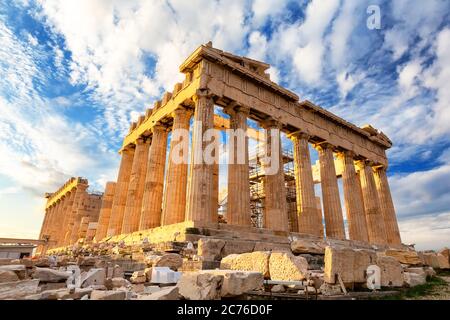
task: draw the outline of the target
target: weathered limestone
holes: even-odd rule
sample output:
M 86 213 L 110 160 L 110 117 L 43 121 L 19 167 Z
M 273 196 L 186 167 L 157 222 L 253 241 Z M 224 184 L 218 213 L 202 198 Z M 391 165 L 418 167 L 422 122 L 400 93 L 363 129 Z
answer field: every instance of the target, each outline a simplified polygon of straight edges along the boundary
M 382 215 L 384 220 L 385 231 L 387 239 L 387 243 L 390 245 L 401 245 L 401 241 L 399 229 L 389 185 L 386 173 L 386 167 L 379 167 L 374 167 L 374 177 L 376 186 L 378 193 Z
M 0 270 L 0 283 L 9 282 L 19 281 L 19 278 L 14 271 L 2 270 Z
M 230 135 L 228 143 L 229 145 L 228 183 L 227 216 L 227 222 L 230 224 L 248 226 L 251 224 L 250 213 L 250 195 L 249 176 L 248 137 L 246 136 L 247 128 L 247 117 L 250 109 L 232 104 L 224 110 L 230 115 L 230 129 L 235 130 Z M 243 150 L 239 146 L 244 146 Z
M 160 226 L 161 222 L 164 176 L 166 159 L 167 139 L 168 132 L 166 127 L 162 125 L 156 125 L 152 128 L 153 132 L 152 141 L 148 156 L 147 173 L 146 171 L 144 194 L 143 192 L 142 208 L 140 220 L 139 230 L 143 230 Z
M 426 282 L 426 275 L 425 273 L 421 274 L 406 272 L 404 272 L 404 283 L 409 287 L 413 287 L 427 283 Z
M 206 271 L 201 271 L 199 272 L 188 272 L 183 274 L 177 285 L 179 290 L 179 294 L 188 300 L 219 300 L 221 296 L 221 288 L 223 283 L 224 277 L 223 275 L 211 273 Z
M 145 295 L 138 296 L 138 300 L 178 300 L 180 297 L 179 292 L 179 288 L 175 286 L 171 286 L 173 287 L 169 287 L 162 289 L 161 289 L 153 293 Z
M 379 255 L 377 258 L 377 264 L 380 268 L 381 272 L 381 287 L 402 287 L 404 282 L 403 269 L 400 263 L 396 259 L 392 257 Z
M 255 252 L 239 254 L 232 254 L 225 257 L 221 260 L 220 268 L 223 269 L 235 270 L 260 272 L 265 278 L 269 278 L 269 264 L 270 252 L 255 251 Z
M 202 258 L 205 261 L 220 261 L 222 254 L 223 249 L 226 243 L 225 240 L 221 239 L 200 239 L 198 242 L 198 256 Z
M 39 286 L 39 280 L 32 279 L 34 280 L 27 280 L 12 282 L 0 283 L 0 300 L 9 299 L 19 299 L 24 297 L 28 295 L 35 294 L 37 293 L 39 289 L 38 284 Z
M 214 211 L 213 195 L 214 185 L 213 176 L 214 164 L 205 162 L 203 158 L 203 152 L 208 144 L 203 139 L 205 131 L 214 127 L 214 101 L 207 91 L 198 89 L 196 94 L 193 98 L 195 103 L 194 124 L 192 136 L 191 165 L 189 181 L 189 191 L 186 212 L 186 220 L 196 221 L 213 222 L 211 213 Z
M 380 201 L 378 197 L 378 193 L 376 187 L 371 163 L 366 161 L 356 161 L 359 168 L 359 172 L 363 197 L 364 207 L 367 224 L 368 234 L 370 243 L 381 245 L 386 244 L 386 230 L 384 221 L 380 206 Z
M 126 291 L 118 290 L 102 291 L 104 290 L 94 290 L 91 292 L 90 299 L 93 300 L 125 300 L 126 298 Z
M 287 207 L 286 202 L 286 192 L 284 179 L 284 175 L 281 140 L 280 130 L 280 124 L 272 119 L 263 123 L 266 135 L 266 156 L 272 157 L 272 153 L 278 153 L 278 163 L 263 163 L 264 173 L 265 173 L 264 182 L 265 203 L 264 216 L 264 228 L 279 231 L 289 231 Z M 270 170 L 275 172 L 267 172 Z
M 36 268 L 33 273 L 32 277 L 35 279 L 39 279 L 39 281 L 44 282 L 60 282 L 65 281 L 69 278 L 70 274 L 68 272 L 55 270 L 48 268 Z
M 306 253 L 311 254 L 324 254 L 325 250 L 325 243 L 321 245 L 315 242 L 310 241 L 303 239 L 299 239 L 292 241 L 290 245 L 293 253 L 298 254 Z
M 148 158 L 150 144 L 148 140 L 141 139 L 137 139 L 135 152 L 132 164 L 127 197 L 121 233 L 130 233 L 139 230 L 140 218 L 146 177 Z
M 295 176 L 298 222 L 298 232 L 321 236 L 323 232 L 322 217 L 321 211 L 318 211 L 316 207 L 316 202 L 310 155 L 308 141 L 309 137 L 306 133 L 297 132 L 289 136 L 293 142 L 294 156 L 294 168 Z
M 223 283 L 220 292 L 221 297 L 230 297 L 239 296 L 249 291 L 256 290 L 262 287 L 264 279 L 262 274 L 258 272 L 243 271 L 225 270 L 209 270 L 207 271 L 203 271 L 209 273 L 207 274 L 222 275 L 223 277 Z
M 117 182 L 112 205 L 111 214 L 107 235 L 110 236 L 116 235 L 120 233 L 122 229 L 123 219 L 125 208 L 128 190 L 129 183 L 135 150 L 131 148 L 126 149 L 122 150 L 122 157 L 119 170 Z
M 398 261 L 403 264 L 414 265 L 418 265 L 422 264 L 422 261 L 418 255 L 416 251 L 412 251 L 396 250 L 390 249 L 385 251 L 385 255 L 388 256 L 394 257 Z
M 307 260 L 303 257 L 299 256 L 294 256 L 293 254 L 286 252 L 272 252 L 270 256 L 269 263 L 269 271 L 271 280 L 292 281 L 300 281 L 306 279 L 307 276 L 308 264 Z
M 95 237 L 97 241 L 100 241 L 107 236 L 107 234 L 110 218 L 111 216 L 112 204 L 114 196 L 116 184 L 115 182 L 107 182 L 106 185 L 99 217 L 98 225 Z
M 67 244 L 72 244 L 77 242 L 82 217 L 85 215 L 85 206 L 88 201 L 88 195 L 86 191 L 88 186 L 87 184 L 77 186 L 77 188 L 74 203 L 72 209 L 73 220 L 72 231 L 71 229 L 69 240 Z
M 354 162 L 354 154 L 349 151 L 346 151 L 338 153 L 338 157 L 342 163 L 343 171 L 342 177 L 344 193 L 345 204 L 347 216 L 347 220 L 349 232 L 349 236 L 351 240 L 355 240 L 368 242 L 369 241 L 365 215 L 364 214 L 364 205 L 361 193 L 360 186 L 356 172 Z
M 327 143 L 323 143 L 316 146 L 319 154 L 320 170 L 322 194 L 323 205 L 325 222 L 326 236 L 335 239 L 345 239 L 345 234 L 343 218 L 336 175 L 336 170 L 335 170 L 332 146 Z
M 167 183 L 162 225 L 166 225 L 183 222 L 185 217 L 187 189 L 188 159 L 188 153 L 183 154 L 189 147 L 189 140 L 187 134 L 182 135 L 183 131 L 188 133 L 192 112 L 183 107 L 180 107 L 173 112 L 173 122 L 167 173 L 166 184 Z M 180 161 L 175 162 L 175 158 Z

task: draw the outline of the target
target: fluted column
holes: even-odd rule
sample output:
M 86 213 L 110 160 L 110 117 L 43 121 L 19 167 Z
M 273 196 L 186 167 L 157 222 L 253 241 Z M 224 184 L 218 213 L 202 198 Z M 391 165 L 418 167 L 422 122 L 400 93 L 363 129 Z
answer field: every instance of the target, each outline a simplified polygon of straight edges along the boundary
M 338 185 L 333 155 L 333 147 L 327 143 L 322 143 L 316 147 L 319 154 L 320 172 L 323 204 L 325 223 L 326 235 L 328 238 L 339 239 L 345 239 L 345 233 L 342 210 L 340 201 Z
M 149 149 L 150 145 L 149 140 L 144 140 L 143 138 L 139 138 L 136 143 L 136 147 L 132 165 L 128 188 L 126 204 L 124 214 L 122 229 L 121 233 L 130 233 L 139 230 L 140 218 L 142 207 L 142 201 L 144 192 L 145 180 L 147 168 Z
M 231 130 L 228 143 L 229 148 L 228 171 L 228 178 L 227 215 L 227 220 L 229 224 L 247 226 L 251 226 L 250 201 L 249 168 L 248 146 L 247 127 L 247 119 L 249 112 L 249 108 L 233 105 L 224 110 L 230 115 L 230 128 Z
M 367 161 L 356 161 L 359 168 L 360 179 L 366 219 L 368 232 L 368 237 L 371 244 L 386 244 L 386 236 L 384 219 L 381 211 L 380 204 L 376 187 L 371 163 Z
M 107 182 L 105 187 L 105 191 L 102 200 L 102 205 L 100 211 L 97 229 L 96 231 L 95 238 L 97 242 L 100 241 L 107 236 L 108 227 L 111 215 L 112 203 L 114 196 L 116 184 L 115 182 Z
M 203 159 L 203 153 L 207 145 L 211 143 L 203 140 L 204 134 L 206 130 L 214 128 L 214 101 L 211 95 L 205 90 L 198 90 L 194 98 L 195 105 L 194 118 L 194 124 L 192 138 L 191 161 L 191 165 L 189 183 L 189 192 L 185 219 L 188 221 L 193 221 L 212 222 L 212 214 L 214 206 L 213 201 L 213 196 L 214 180 L 213 182 L 214 167 L 214 163 L 206 163 Z
M 60 223 L 59 221 L 63 210 L 62 211 L 63 205 L 63 199 L 59 199 L 55 205 L 55 209 L 52 214 L 50 221 L 49 229 L 50 241 L 50 248 L 52 248 L 56 247 L 58 239 L 58 230 Z
M 145 182 L 139 230 L 143 230 L 160 226 L 161 225 L 161 221 L 164 180 L 164 176 L 166 159 L 167 140 L 168 132 L 166 127 L 157 123 L 152 129 L 153 135 L 148 157 L 147 169 Z
M 131 148 L 127 148 L 122 151 L 122 157 L 118 175 L 118 177 L 112 207 L 111 215 L 107 235 L 112 236 L 117 235 L 121 233 L 128 189 L 131 172 L 135 150 Z
M 65 235 L 68 229 L 68 226 L 71 212 L 75 196 L 75 193 L 73 189 L 72 191 L 67 194 L 65 199 L 65 203 L 63 211 L 63 220 L 59 231 L 58 238 L 58 246 L 63 246 L 64 244 Z
M 401 245 L 401 239 L 397 220 L 394 206 L 387 177 L 386 172 L 386 167 L 380 166 L 375 168 L 374 173 L 375 182 L 380 202 L 381 210 L 384 220 L 385 224 L 385 228 L 387 239 L 388 244 L 395 245 Z
M 78 184 L 76 189 L 72 191 L 74 194 L 74 198 L 72 206 L 69 210 L 68 215 L 69 213 L 69 216 L 67 226 L 64 237 L 64 242 L 62 244 L 67 245 L 71 244 L 72 236 L 73 228 L 74 230 L 75 220 L 77 219 L 78 211 L 81 206 L 81 203 L 83 199 L 85 193 L 88 186 L 84 184 Z
M 186 202 L 187 186 L 188 164 L 189 138 L 189 128 L 192 112 L 182 107 L 180 107 L 173 112 L 173 123 L 168 164 L 168 168 L 166 182 L 166 193 L 162 225 L 166 225 L 183 222 L 185 220 Z
M 298 229 L 300 233 L 305 233 L 320 236 L 323 232 L 322 217 L 321 213 L 317 210 L 312 169 L 308 141 L 310 136 L 304 133 L 299 132 L 289 135 L 289 136 L 293 143 L 294 157 L 294 171 L 295 175 L 298 223 Z
M 338 159 L 341 161 L 343 169 L 342 177 L 347 220 L 349 232 L 349 236 L 351 240 L 355 240 L 368 242 L 369 241 L 365 215 L 364 212 L 364 204 L 361 195 L 360 185 L 358 182 L 358 177 L 356 173 L 354 161 L 354 154 L 350 151 L 345 151 L 338 153 Z
M 89 196 L 85 188 L 84 190 L 81 194 L 78 200 L 76 213 L 72 229 L 70 240 L 70 244 L 76 244 L 79 239 L 79 231 L 81 222 L 83 217 L 86 216 L 87 212 L 86 207 L 88 203 Z
M 289 231 L 286 197 L 286 193 L 282 150 L 280 128 L 280 124 L 275 121 L 270 121 L 263 124 L 266 136 L 266 156 L 273 161 L 278 163 L 271 163 L 265 162 L 263 165 L 265 177 L 264 178 L 265 207 L 264 214 L 264 228 L 279 231 Z

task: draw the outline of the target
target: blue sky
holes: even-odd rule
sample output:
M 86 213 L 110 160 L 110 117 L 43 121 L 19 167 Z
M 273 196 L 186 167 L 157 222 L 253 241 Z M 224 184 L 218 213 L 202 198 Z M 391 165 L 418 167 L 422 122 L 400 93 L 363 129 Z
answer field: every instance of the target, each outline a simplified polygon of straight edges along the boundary
M 388 153 L 390 164 L 389 176 L 404 242 L 417 244 L 418 249 L 439 248 L 450 243 L 450 13 L 448 1 L 311 0 L 307 1 L 270 0 L 126 1 L 25 1 L 0 1 L 0 236 L 37 237 L 43 216 L 44 192 L 54 190 L 71 176 L 87 176 L 93 190 L 102 190 L 106 181 L 115 180 L 119 159 L 117 151 L 130 122 L 158 99 L 164 90 L 171 91 L 174 84 L 182 79 L 177 67 L 199 45 L 212 39 L 215 47 L 271 63 L 271 79 L 359 126 L 369 123 L 386 133 L 395 144 Z M 366 25 L 368 5 L 378 5 L 381 13 L 381 29 L 370 30 Z

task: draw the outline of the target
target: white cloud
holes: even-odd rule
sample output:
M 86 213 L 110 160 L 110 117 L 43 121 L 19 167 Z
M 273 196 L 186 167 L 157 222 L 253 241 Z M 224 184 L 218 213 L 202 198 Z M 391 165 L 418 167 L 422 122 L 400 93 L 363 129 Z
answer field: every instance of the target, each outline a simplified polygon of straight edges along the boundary
M 341 93 L 342 97 L 346 97 L 349 92 L 364 78 L 364 74 L 360 73 L 360 74 L 353 75 L 346 72 L 342 72 L 337 75 L 336 79 Z

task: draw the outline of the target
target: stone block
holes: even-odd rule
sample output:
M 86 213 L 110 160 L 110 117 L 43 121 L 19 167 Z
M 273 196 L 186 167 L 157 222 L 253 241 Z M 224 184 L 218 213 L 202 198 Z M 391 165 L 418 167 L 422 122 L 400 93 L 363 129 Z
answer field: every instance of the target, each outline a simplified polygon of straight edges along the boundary
M 450 264 L 447 258 L 447 257 L 440 253 L 438 253 L 437 256 L 437 258 L 440 270 L 441 269 L 448 269 L 450 268 Z
M 11 299 L 20 299 L 24 297 L 29 295 L 36 294 L 38 290 L 39 280 L 35 279 L 31 280 L 27 280 L 11 282 L 0 283 L 0 300 Z
M 255 242 L 251 241 L 228 240 L 227 240 L 223 249 L 222 253 L 222 257 L 225 257 L 231 254 L 234 254 L 249 253 L 253 252 L 255 247 Z
M 174 271 L 167 267 L 154 267 L 152 268 L 151 279 L 151 283 L 168 284 L 177 283 L 181 277 L 181 273 L 179 272 Z
M 412 251 L 400 250 L 390 249 L 385 251 L 385 255 L 393 257 L 397 259 L 400 263 L 410 265 L 418 265 L 422 264 L 422 261 L 416 251 Z
M 254 251 L 268 251 L 287 252 L 291 252 L 290 245 L 288 244 L 278 243 L 260 242 L 256 242 L 256 243 L 254 247 Z
M 255 252 L 239 254 L 234 254 L 227 256 L 221 260 L 220 269 L 250 271 L 260 272 L 266 278 L 270 278 L 269 269 L 269 264 L 270 252 L 256 251 Z
M 183 260 L 183 265 L 177 270 L 182 271 L 191 271 L 206 270 L 210 270 L 220 268 L 220 261 L 211 261 L 199 260 L 201 261 L 188 260 L 184 259 L 186 260 Z
M 14 271 L 0 270 L 0 283 L 9 282 L 19 281 L 19 277 L 17 275 Z
M 449 248 L 445 248 L 439 251 L 439 253 L 443 255 L 445 257 L 446 257 L 448 262 L 450 263 L 450 250 Z
M 68 279 L 71 274 L 69 272 L 56 270 L 48 268 L 36 268 L 33 273 L 32 275 L 33 279 L 39 279 L 40 282 L 64 282 Z
M 340 285 L 338 284 L 331 284 L 324 282 L 319 289 L 322 294 L 322 295 L 327 296 L 341 295 L 342 294 L 342 290 Z
M 325 260 L 324 275 L 324 281 L 330 284 L 338 283 L 336 277 L 338 273 L 342 279 L 344 283 L 352 283 L 354 279 L 354 273 L 353 264 L 354 266 L 355 253 L 352 249 L 343 247 L 341 248 L 327 246 L 325 250 L 325 255 L 324 262 Z
M 308 264 L 307 260 L 303 257 L 295 256 L 291 253 L 285 252 L 272 252 L 269 259 L 269 272 L 271 280 L 294 281 L 300 281 L 306 279 L 308 271 Z
M 136 284 L 145 283 L 147 280 L 147 278 L 144 270 L 139 270 L 141 271 L 137 271 L 133 272 L 132 276 L 131 276 L 130 280 L 132 284 Z
M 425 284 L 426 282 L 426 273 L 420 274 L 405 272 L 404 272 L 404 279 L 405 285 L 409 287 L 413 287 L 419 285 Z
M 18 277 L 19 279 L 23 280 L 26 278 L 27 272 L 25 265 L 18 265 L 12 264 L 14 265 L 4 265 L 0 266 L 0 271 L 11 271 L 15 273 Z
M 423 252 L 424 264 L 431 267 L 435 269 L 439 269 L 440 267 L 438 258 L 436 253 L 432 252 Z
M 109 290 L 105 291 L 101 290 L 93 290 L 90 296 L 91 300 L 125 300 L 127 295 L 126 291 L 116 290 Z
M 403 277 L 403 270 L 400 263 L 395 258 L 387 256 L 377 256 L 377 264 L 380 268 L 381 274 L 381 287 L 402 287 L 404 282 Z
M 145 260 L 146 264 L 150 267 L 168 267 L 175 271 L 182 266 L 183 260 L 182 256 L 176 253 L 170 253 L 166 254 L 162 255 L 164 256 L 151 255 L 146 257 Z
M 219 300 L 221 296 L 221 289 L 223 282 L 224 276 L 211 273 L 208 271 L 199 271 L 197 272 L 189 272 L 183 273 L 181 278 L 178 282 L 177 286 L 179 290 L 179 294 L 183 297 L 188 300 Z
M 203 238 L 198 241 L 198 256 L 203 260 L 208 261 L 212 261 L 216 260 L 219 261 L 222 257 L 222 251 L 225 245 L 225 240 L 219 239 Z
M 277 285 L 272 286 L 271 291 L 273 293 L 284 293 L 286 291 L 286 287 L 285 289 L 284 285 L 280 284 L 275 284 Z
M 180 300 L 179 289 L 176 285 L 172 287 L 167 287 L 156 292 L 147 295 L 143 295 L 139 296 L 138 300 Z
M 249 291 L 256 290 L 262 287 L 264 279 L 263 275 L 259 272 L 246 271 L 226 270 L 209 270 L 207 271 L 203 271 L 210 274 L 221 275 L 224 277 L 221 291 L 221 297 L 228 297 L 239 296 Z
M 302 254 L 306 253 L 311 254 L 324 254 L 325 252 L 325 244 L 320 244 L 314 241 L 306 239 L 299 239 L 292 241 L 290 245 L 292 252 L 296 254 Z

